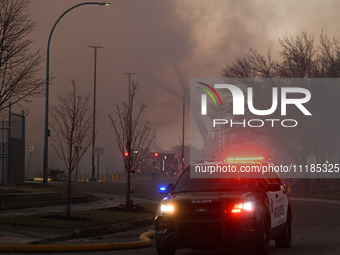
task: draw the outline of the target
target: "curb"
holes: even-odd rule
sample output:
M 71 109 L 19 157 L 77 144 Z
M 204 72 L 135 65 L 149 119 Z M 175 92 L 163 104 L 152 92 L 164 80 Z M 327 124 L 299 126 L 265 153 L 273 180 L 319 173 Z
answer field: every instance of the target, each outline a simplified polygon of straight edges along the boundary
M 133 249 L 147 247 L 151 245 L 152 243 L 150 239 L 154 234 L 152 231 L 149 231 L 144 233 L 139 236 L 140 241 L 128 242 L 118 243 L 88 244 L 60 245 L 0 245 L 0 251 L 3 252 L 69 252 L 90 251 L 116 250 L 127 249 Z
M 85 237 L 94 236 L 113 233 L 135 227 L 146 226 L 154 224 L 154 217 L 147 217 L 149 218 L 140 219 L 132 221 L 113 224 L 102 226 L 94 227 L 92 228 L 75 230 L 73 234 L 69 235 L 72 237 Z
M 307 198 L 293 197 L 289 197 L 290 200 L 299 201 L 311 202 L 324 203 L 331 204 L 340 205 L 340 201 L 338 200 L 321 199 Z
M 106 235 L 115 233 L 119 232 L 133 228 L 145 226 L 149 226 L 154 224 L 154 217 L 148 217 L 148 218 L 133 220 L 134 221 L 123 222 L 101 226 L 83 229 L 79 229 L 75 230 L 68 235 L 60 236 L 56 236 L 52 238 L 49 238 L 38 241 L 28 243 L 25 245 L 47 245 L 55 241 L 74 239 L 81 238 L 89 237 L 93 237 L 101 235 Z

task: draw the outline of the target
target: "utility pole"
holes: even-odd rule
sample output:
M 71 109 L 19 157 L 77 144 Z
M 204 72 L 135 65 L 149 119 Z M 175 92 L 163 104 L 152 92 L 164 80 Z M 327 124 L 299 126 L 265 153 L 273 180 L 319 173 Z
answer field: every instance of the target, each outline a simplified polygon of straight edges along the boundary
M 128 86 L 129 92 L 128 96 L 129 110 L 129 115 L 130 113 L 129 117 L 133 116 L 132 115 L 131 108 L 131 75 L 135 75 L 135 73 L 124 73 L 124 75 L 128 75 L 129 77 L 129 82 Z
M 93 85 L 93 101 L 92 120 L 92 158 L 91 175 L 91 179 L 90 177 L 89 181 L 96 181 L 95 176 L 94 178 L 95 172 L 95 167 L 94 162 L 95 158 L 94 157 L 95 139 L 95 116 L 96 98 L 96 71 L 97 53 L 97 49 L 100 48 L 104 48 L 101 46 L 89 46 L 87 47 L 94 48 L 94 66 Z
M 186 93 L 185 93 L 187 89 L 182 89 L 183 91 L 183 120 L 182 137 L 182 154 L 181 158 L 182 164 L 182 172 L 184 171 L 184 167 L 185 167 L 184 163 L 185 151 L 184 152 L 185 148 L 184 142 L 185 136 L 185 97 Z
M 78 177 L 78 172 L 79 158 L 79 152 L 81 151 L 82 147 L 80 146 L 75 146 L 75 148 L 77 155 L 77 159 L 76 172 L 76 176 L 75 178 L 76 182 L 78 178 L 77 175 Z
M 128 121 L 128 134 L 126 147 L 128 154 L 128 167 L 131 168 L 131 155 L 132 131 L 132 118 L 131 91 L 131 75 L 133 75 L 136 73 L 124 73 L 124 75 L 128 75 L 129 77 L 129 82 L 128 86 L 129 86 L 128 105 L 128 114 L 129 112 Z M 128 191 L 126 203 L 126 208 L 128 208 L 130 207 L 131 199 L 130 195 L 131 191 L 131 184 L 130 173 L 130 169 L 126 169 L 127 173 L 127 181 Z

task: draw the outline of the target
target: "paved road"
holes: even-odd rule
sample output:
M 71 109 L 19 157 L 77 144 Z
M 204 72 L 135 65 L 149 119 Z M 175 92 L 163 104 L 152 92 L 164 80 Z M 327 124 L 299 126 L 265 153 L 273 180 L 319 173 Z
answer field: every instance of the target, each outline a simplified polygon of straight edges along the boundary
M 270 254 L 275 255 L 324 255 L 336 255 L 340 254 L 340 205 L 298 201 L 292 201 L 293 217 L 293 234 L 292 247 L 288 249 L 276 249 L 273 241 L 271 244 Z M 91 243 L 107 243 L 133 241 L 138 240 L 138 235 L 149 230 L 154 226 L 149 226 L 115 234 L 103 236 L 58 242 L 58 244 Z M 250 249 L 240 249 L 233 248 L 214 251 L 205 251 L 177 250 L 176 255 L 206 255 L 215 254 L 220 255 L 224 254 L 233 255 L 250 255 Z M 134 250 L 128 250 L 93 252 L 86 252 L 87 255 L 92 255 L 96 254 L 101 255 L 115 254 L 124 255 L 149 255 L 156 254 L 154 239 L 152 246 L 145 248 Z M 50 253 L 54 255 L 68 254 L 72 255 L 85 253 L 78 253 Z
M 289 249 L 276 249 L 272 241 L 270 254 L 284 254 L 295 255 L 300 254 L 317 255 L 322 254 L 333 255 L 340 254 L 340 204 L 333 204 L 305 201 L 297 201 L 292 201 L 293 219 L 293 236 L 292 247 Z M 138 236 L 153 227 L 137 229 L 112 235 L 104 236 L 73 241 L 63 242 L 66 243 L 79 242 L 84 243 L 99 242 L 103 243 L 110 242 L 118 242 L 138 240 Z M 158 186 L 162 183 L 174 183 L 174 180 L 170 181 L 164 180 L 153 181 L 149 180 L 143 180 L 141 181 L 134 181 L 135 196 L 152 200 L 159 200 L 163 197 L 157 193 Z M 74 188 L 80 191 L 94 192 L 95 193 L 124 194 L 124 183 L 75 183 Z M 248 249 L 233 249 L 214 251 L 202 251 L 178 250 L 176 254 L 181 255 L 200 255 L 217 254 L 244 255 L 251 254 Z M 116 253 L 120 255 L 156 254 L 155 248 L 153 239 L 153 245 L 147 248 L 135 250 L 109 251 L 105 252 L 90 252 L 85 254 L 98 254 L 103 255 Z M 79 254 L 77 253 L 68 253 L 71 254 Z
M 158 189 L 162 185 L 171 183 L 175 184 L 177 177 L 167 178 L 163 176 L 159 176 L 158 180 L 151 180 L 148 176 L 147 180 L 145 177 L 140 180 L 135 178 L 132 182 L 132 190 L 135 192 L 131 195 L 134 197 L 140 198 L 157 201 L 160 201 L 164 196 L 160 195 Z M 71 186 L 73 190 L 90 193 L 99 193 L 126 196 L 126 183 L 122 181 L 120 182 L 81 182 L 72 182 Z M 67 182 L 52 182 L 48 184 L 67 188 Z

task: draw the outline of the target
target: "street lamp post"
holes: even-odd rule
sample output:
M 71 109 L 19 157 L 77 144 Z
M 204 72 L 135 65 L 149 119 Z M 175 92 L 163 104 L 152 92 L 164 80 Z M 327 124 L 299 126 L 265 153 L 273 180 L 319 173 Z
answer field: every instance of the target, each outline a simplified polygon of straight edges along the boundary
M 78 178 L 78 172 L 79 158 L 79 152 L 81 151 L 82 147 L 80 146 L 75 146 L 75 148 L 77 155 L 77 160 L 76 171 L 76 175 L 75 179 L 77 182 Z
M 131 106 L 131 75 L 133 75 L 136 73 L 124 73 L 124 75 L 128 75 L 129 77 L 129 83 L 128 87 L 129 85 L 128 90 L 129 88 L 128 94 L 129 92 L 128 96 L 129 112 L 129 116 L 130 118 L 132 113 L 130 112 Z
M 185 93 L 186 95 L 185 91 L 189 89 L 182 89 L 183 91 L 183 119 L 182 136 L 182 153 L 181 157 L 182 165 L 181 169 L 182 173 L 184 171 L 185 163 L 185 146 L 184 142 L 185 138 L 184 140 L 185 134 Z
M 46 82 L 45 103 L 45 119 L 44 140 L 44 146 L 43 167 L 43 185 L 46 185 L 47 181 L 48 158 L 48 138 L 50 134 L 49 133 L 48 125 L 49 107 L 49 61 L 50 43 L 53 32 L 56 26 L 62 17 L 67 13 L 73 9 L 80 6 L 85 5 L 95 4 L 96 5 L 109 6 L 110 4 L 111 3 L 99 2 L 85 2 L 76 5 L 70 8 L 63 13 L 57 20 L 54 24 L 51 30 L 48 40 L 46 58 Z
M 89 46 L 90 48 L 94 48 L 94 66 L 93 85 L 93 101 L 92 120 L 92 157 L 91 176 L 90 181 L 96 181 L 95 176 L 94 154 L 95 144 L 95 116 L 96 98 L 96 73 L 97 55 L 97 49 L 100 48 L 104 48 L 101 46 Z

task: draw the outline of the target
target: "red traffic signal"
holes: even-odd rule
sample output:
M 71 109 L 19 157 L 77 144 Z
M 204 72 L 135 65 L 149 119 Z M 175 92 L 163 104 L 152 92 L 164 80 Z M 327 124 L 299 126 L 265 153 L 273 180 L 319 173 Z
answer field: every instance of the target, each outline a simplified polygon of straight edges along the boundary
M 154 153 L 154 154 L 157 158 L 158 154 L 158 153 Z
M 124 155 L 126 157 L 130 154 L 127 152 L 125 152 Z

